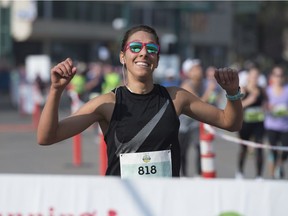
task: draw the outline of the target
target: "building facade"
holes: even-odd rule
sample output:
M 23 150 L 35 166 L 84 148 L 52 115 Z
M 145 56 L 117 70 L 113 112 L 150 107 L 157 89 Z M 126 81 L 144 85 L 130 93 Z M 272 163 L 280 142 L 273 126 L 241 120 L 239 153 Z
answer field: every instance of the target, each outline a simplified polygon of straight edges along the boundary
M 221 1 L 203 1 L 199 2 L 173 1 L 164 2 L 160 1 L 131 2 L 119 1 L 41 1 L 26 0 L 32 3 L 36 9 L 34 16 L 27 12 L 32 7 L 16 11 L 12 9 L 23 0 L 10 2 L 12 30 L 15 18 L 26 14 L 26 18 L 30 16 L 30 33 L 25 40 L 18 40 L 12 35 L 12 45 L 11 51 L 14 62 L 19 63 L 23 62 L 28 54 L 48 54 L 54 63 L 69 57 L 83 61 L 94 61 L 99 59 L 99 49 L 104 47 L 108 49 L 111 54 L 109 60 L 117 65 L 122 35 L 127 28 L 139 24 L 147 24 L 156 28 L 161 40 L 161 49 L 163 54 L 177 54 L 183 60 L 189 57 L 201 59 L 204 65 L 227 66 L 234 60 L 236 54 L 239 50 L 244 54 L 257 51 L 257 41 L 249 40 L 250 44 L 244 41 L 239 40 L 239 34 L 245 32 L 245 28 L 241 29 L 239 23 L 235 23 L 235 17 L 242 7 L 239 2 Z M 252 13 L 257 13 L 257 2 L 256 9 Z M 246 11 L 251 9 L 250 5 Z M 16 28 L 21 34 L 22 31 Z M 236 32 L 238 37 L 234 37 Z
M 160 2 L 156 1 L 140 2 L 127 2 L 117 1 L 113 2 L 89 1 L 33 1 L 36 6 L 36 15 L 31 21 L 31 31 L 29 36 L 24 40 L 19 41 L 12 36 L 12 51 L 15 62 L 23 62 L 26 56 L 32 54 L 47 54 L 51 56 L 52 61 L 56 62 L 69 56 L 79 60 L 92 61 L 99 58 L 99 47 L 107 47 L 111 54 L 111 60 L 113 63 L 117 62 L 121 39 L 125 29 L 131 26 L 139 24 L 147 24 L 156 28 L 162 41 L 164 54 L 179 54 L 182 60 L 188 57 L 205 59 L 209 64 L 221 65 L 226 64 L 229 59 L 229 53 L 233 45 L 233 11 L 231 2 Z M 13 14 L 13 10 L 11 10 L 11 22 L 13 25 L 13 17 L 20 15 L 19 11 Z M 17 1 L 9 3 L 12 9 Z

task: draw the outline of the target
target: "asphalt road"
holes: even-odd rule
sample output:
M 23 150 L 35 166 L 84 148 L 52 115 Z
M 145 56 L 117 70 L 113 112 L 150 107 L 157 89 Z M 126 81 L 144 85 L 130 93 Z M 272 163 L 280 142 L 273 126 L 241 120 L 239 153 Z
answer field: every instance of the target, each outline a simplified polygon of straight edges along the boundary
M 74 163 L 73 149 L 74 143 L 72 139 L 69 139 L 54 145 L 48 146 L 39 146 L 36 141 L 36 131 L 33 125 L 33 119 L 31 115 L 20 115 L 17 109 L 0 99 L 0 173 L 45 174 L 58 174 L 81 175 L 99 175 L 100 158 L 99 151 L 99 138 L 93 126 L 81 134 L 82 140 L 81 144 L 82 150 L 80 165 L 78 166 Z M 222 139 L 223 138 L 216 137 L 213 143 L 216 156 L 214 161 L 216 170 L 217 178 L 235 178 L 236 164 L 237 156 L 239 145 Z M 248 155 L 245 167 L 245 178 L 252 179 L 255 177 L 255 168 L 254 153 L 252 149 Z M 195 153 L 191 147 L 189 162 L 190 166 L 189 173 L 189 177 L 195 177 L 195 167 L 194 163 Z M 60 108 L 60 118 L 69 114 L 69 109 L 65 108 Z M 268 174 L 268 164 L 266 159 L 264 171 L 264 179 L 269 179 Z M 235 137 L 235 133 L 228 133 L 217 129 L 217 133 L 224 133 Z M 288 166 L 286 162 L 285 167 L 286 174 Z M 265 151 L 265 160 L 267 157 L 267 151 Z M 288 179 L 287 174 L 285 179 Z

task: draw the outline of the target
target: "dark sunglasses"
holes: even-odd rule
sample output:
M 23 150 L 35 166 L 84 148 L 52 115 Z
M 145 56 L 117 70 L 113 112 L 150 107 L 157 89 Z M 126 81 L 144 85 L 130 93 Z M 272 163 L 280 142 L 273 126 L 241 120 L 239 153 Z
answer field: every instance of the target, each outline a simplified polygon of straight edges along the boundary
M 131 49 L 129 50 L 134 53 L 139 53 L 143 48 L 145 46 L 148 53 L 151 54 L 159 54 L 160 50 L 160 46 L 154 43 L 149 43 L 135 42 L 132 42 L 128 43 L 125 47 L 124 51 L 126 51 L 127 49 Z

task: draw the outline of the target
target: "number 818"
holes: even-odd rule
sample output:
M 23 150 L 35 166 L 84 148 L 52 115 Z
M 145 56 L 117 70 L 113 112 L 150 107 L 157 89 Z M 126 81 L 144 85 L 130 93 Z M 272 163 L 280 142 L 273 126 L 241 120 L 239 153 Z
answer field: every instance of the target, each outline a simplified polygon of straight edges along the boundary
M 148 166 L 142 166 L 138 167 L 138 174 L 141 175 L 145 175 L 156 174 L 157 172 L 156 166 L 154 165 L 150 166 L 152 167 Z

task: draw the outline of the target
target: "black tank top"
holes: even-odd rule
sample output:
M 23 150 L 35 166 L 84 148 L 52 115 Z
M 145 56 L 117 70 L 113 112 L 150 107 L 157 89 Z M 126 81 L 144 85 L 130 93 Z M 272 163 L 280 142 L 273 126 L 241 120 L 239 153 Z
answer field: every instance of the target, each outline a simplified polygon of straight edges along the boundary
M 256 101 L 253 103 L 249 105 L 245 108 L 244 109 L 244 110 L 250 107 L 255 107 L 260 106 L 262 105 L 264 100 L 265 100 L 265 96 L 264 92 L 262 88 L 258 86 L 259 94 L 257 97 Z M 245 95 L 243 99 L 246 99 L 251 93 L 251 92 L 247 90 L 249 89 L 244 89 L 247 91 L 245 91 Z
M 156 151 L 171 149 L 172 165 L 172 176 L 179 176 L 180 162 L 180 150 L 178 138 L 179 124 L 179 120 L 175 110 L 174 105 L 166 88 L 155 83 L 153 90 L 149 93 L 144 95 L 131 93 L 127 88 L 122 86 L 112 91 L 116 94 L 116 102 L 109 126 L 104 138 L 107 145 L 108 165 L 106 175 L 120 175 L 120 166 L 119 153 Z

